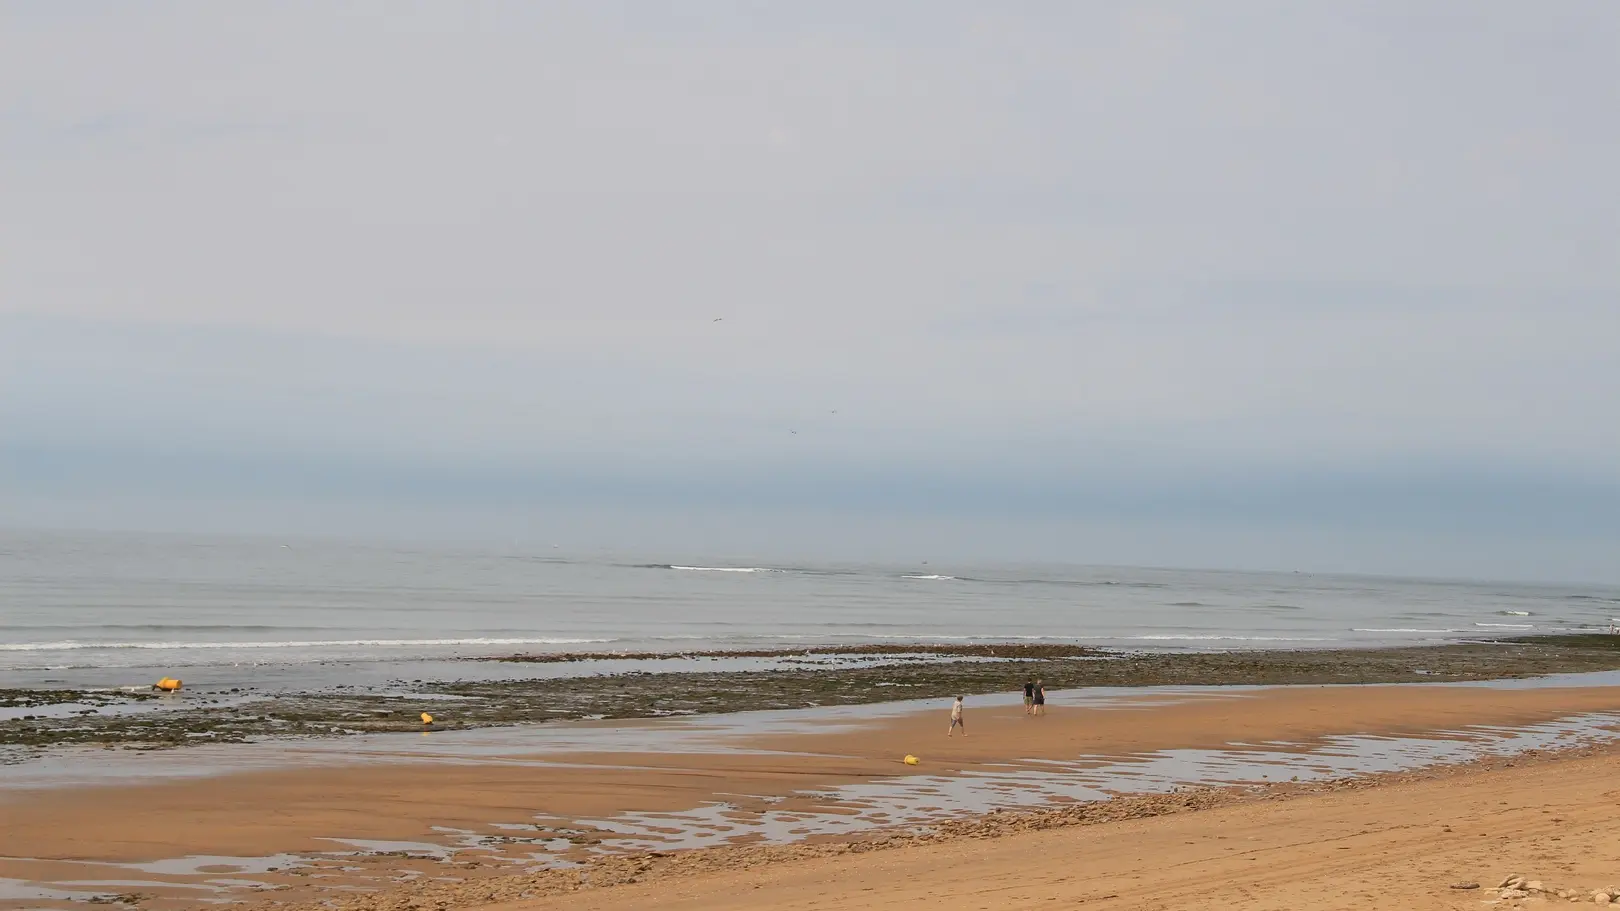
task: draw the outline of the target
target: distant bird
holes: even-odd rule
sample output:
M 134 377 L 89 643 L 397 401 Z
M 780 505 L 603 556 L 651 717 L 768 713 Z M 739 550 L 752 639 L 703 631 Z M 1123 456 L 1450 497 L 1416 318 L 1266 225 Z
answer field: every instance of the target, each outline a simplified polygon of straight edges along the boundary
M 723 321 L 723 318 L 716 318 L 711 321 L 713 322 L 719 322 Z
M 790 433 L 796 435 L 797 435 L 797 431 L 795 430 L 790 430 Z

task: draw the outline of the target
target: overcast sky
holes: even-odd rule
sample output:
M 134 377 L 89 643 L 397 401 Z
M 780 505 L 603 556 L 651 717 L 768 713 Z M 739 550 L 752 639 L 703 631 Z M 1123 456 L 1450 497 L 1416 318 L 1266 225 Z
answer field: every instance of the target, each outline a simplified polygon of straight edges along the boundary
M 980 557 L 1620 580 L 1620 5 L 1611 0 L 1303 3 L 693 3 L 667 7 L 593 0 L 573 4 L 5 3 L 0 14 L 0 524 L 561 538 L 572 546 L 910 558 L 923 550 Z

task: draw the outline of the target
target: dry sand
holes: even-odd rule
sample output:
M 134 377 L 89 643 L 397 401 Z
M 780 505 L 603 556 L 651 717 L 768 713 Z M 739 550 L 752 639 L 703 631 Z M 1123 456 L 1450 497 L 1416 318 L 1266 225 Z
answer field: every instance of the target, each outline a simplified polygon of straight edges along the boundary
M 1053 706 L 1049 718 L 1025 719 L 1018 707 L 968 711 L 969 738 L 946 738 L 946 710 L 876 720 L 856 730 L 749 737 L 730 753 L 645 752 L 470 758 L 463 762 L 291 769 L 171 783 L 7 794 L 0 809 L 0 877 L 39 882 L 107 878 L 106 865 L 199 855 L 263 856 L 334 849 L 330 838 L 433 841 L 439 827 L 498 834 L 494 824 L 610 817 L 620 811 L 686 810 L 728 794 L 812 812 L 852 812 L 795 793 L 850 782 L 879 782 L 908 771 L 897 759 L 914 752 L 930 774 L 954 775 L 1008 762 L 1273 741 L 1307 745 L 1330 735 L 1426 733 L 1482 724 L 1513 726 L 1620 708 L 1620 693 L 1608 688 L 1514 689 L 1434 686 L 1309 687 L 1138 700 L 1107 708 Z M 534 908 L 862 908 L 929 903 L 942 909 L 1037 907 L 1478 908 L 1484 893 L 1457 894 L 1446 886 L 1521 871 L 1574 886 L 1620 885 L 1620 823 L 1614 823 L 1620 761 L 1604 755 L 1576 760 L 1534 762 L 1389 784 L 1094 825 L 856 852 L 820 846 L 712 852 L 714 860 L 646 861 L 596 881 L 650 877 L 652 882 L 591 889 L 525 905 Z M 383 899 L 350 899 L 350 907 L 441 907 L 578 885 L 551 875 L 542 889 L 487 865 L 456 870 L 473 884 L 428 891 L 409 885 Z M 330 897 L 329 886 L 373 885 L 404 869 L 442 876 L 443 863 L 374 857 L 322 885 L 282 873 L 254 878 L 285 890 L 248 897 L 307 903 Z M 185 893 L 137 888 L 172 906 Z M 641 725 L 654 747 L 665 724 Z

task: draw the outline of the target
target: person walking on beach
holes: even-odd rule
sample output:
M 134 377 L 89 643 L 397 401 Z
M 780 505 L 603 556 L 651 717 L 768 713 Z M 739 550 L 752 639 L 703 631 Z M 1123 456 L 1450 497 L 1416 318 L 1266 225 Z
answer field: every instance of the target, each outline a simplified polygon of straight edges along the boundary
M 951 708 L 951 716 L 950 727 L 948 731 L 948 736 L 954 736 L 955 730 L 959 727 L 962 729 L 964 737 L 967 736 L 965 726 L 963 715 L 964 697 L 959 695 L 955 699 Z
M 1045 696 L 1043 682 L 1036 679 L 1033 689 L 1033 709 L 1032 714 L 1038 716 L 1044 715 Z
M 1028 678 L 1024 686 L 1024 712 L 1027 716 L 1033 714 L 1035 687 L 1035 682 L 1032 678 Z

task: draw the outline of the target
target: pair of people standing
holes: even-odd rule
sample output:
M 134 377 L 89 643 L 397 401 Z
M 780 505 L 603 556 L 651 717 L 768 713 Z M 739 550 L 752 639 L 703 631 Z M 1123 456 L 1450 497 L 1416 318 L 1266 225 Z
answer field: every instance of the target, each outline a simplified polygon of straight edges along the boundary
M 1040 716 L 1044 715 L 1045 697 L 1044 686 L 1041 680 L 1029 679 L 1024 688 L 1025 715 Z M 964 696 L 957 696 L 951 706 L 948 736 L 953 736 L 959 727 L 966 737 L 965 720 L 963 716 L 964 704 Z
M 1031 679 L 1026 681 L 1024 688 L 1025 715 L 1036 716 L 1044 715 L 1045 695 L 1042 680 Z

